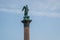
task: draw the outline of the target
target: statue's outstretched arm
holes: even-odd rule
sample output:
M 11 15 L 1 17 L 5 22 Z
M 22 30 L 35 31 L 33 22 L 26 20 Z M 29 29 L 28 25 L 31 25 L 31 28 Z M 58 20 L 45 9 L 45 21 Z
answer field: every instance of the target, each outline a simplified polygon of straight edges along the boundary
M 22 10 L 23 11 L 25 7 L 25 5 Z

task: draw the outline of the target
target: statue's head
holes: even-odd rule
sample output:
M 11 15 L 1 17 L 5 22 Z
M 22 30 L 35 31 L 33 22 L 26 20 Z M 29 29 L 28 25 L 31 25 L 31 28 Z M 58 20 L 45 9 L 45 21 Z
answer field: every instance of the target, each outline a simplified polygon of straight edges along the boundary
M 28 7 L 28 5 L 25 6 Z

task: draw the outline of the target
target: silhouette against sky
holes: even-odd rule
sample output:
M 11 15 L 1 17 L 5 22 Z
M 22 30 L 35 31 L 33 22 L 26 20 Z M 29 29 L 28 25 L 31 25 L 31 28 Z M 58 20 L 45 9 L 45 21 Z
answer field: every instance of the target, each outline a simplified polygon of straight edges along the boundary
M 24 12 L 22 12 L 22 10 L 23 6 L 27 4 L 29 8 L 29 13 L 28 13 L 30 17 L 32 20 L 31 24 L 30 25 L 30 40 L 60 40 L 60 0 L 0 0 L 0 40 L 24 40 L 24 27 L 22 23 L 21 22 L 22 18 L 23 20 Z

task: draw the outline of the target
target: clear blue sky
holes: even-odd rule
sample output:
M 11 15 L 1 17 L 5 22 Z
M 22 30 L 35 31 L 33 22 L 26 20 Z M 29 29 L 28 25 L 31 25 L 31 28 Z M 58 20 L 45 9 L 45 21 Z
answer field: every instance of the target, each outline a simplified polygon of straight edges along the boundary
M 23 20 L 23 12 L 20 10 L 22 9 L 24 5 L 28 4 L 29 8 L 29 15 L 32 20 L 31 24 L 30 25 L 30 40 L 60 40 L 60 0 L 0 0 L 0 40 L 24 40 L 24 28 L 22 23 L 21 22 L 22 18 Z

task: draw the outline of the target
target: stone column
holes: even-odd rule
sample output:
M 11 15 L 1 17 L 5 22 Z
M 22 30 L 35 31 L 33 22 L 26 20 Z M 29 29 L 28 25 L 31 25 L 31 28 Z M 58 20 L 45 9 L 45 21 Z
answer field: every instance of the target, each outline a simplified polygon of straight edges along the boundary
M 30 17 L 24 17 L 24 20 L 23 18 L 22 22 L 24 25 L 24 40 L 30 40 L 30 36 L 29 29 L 30 22 L 33 21 L 28 18 Z

